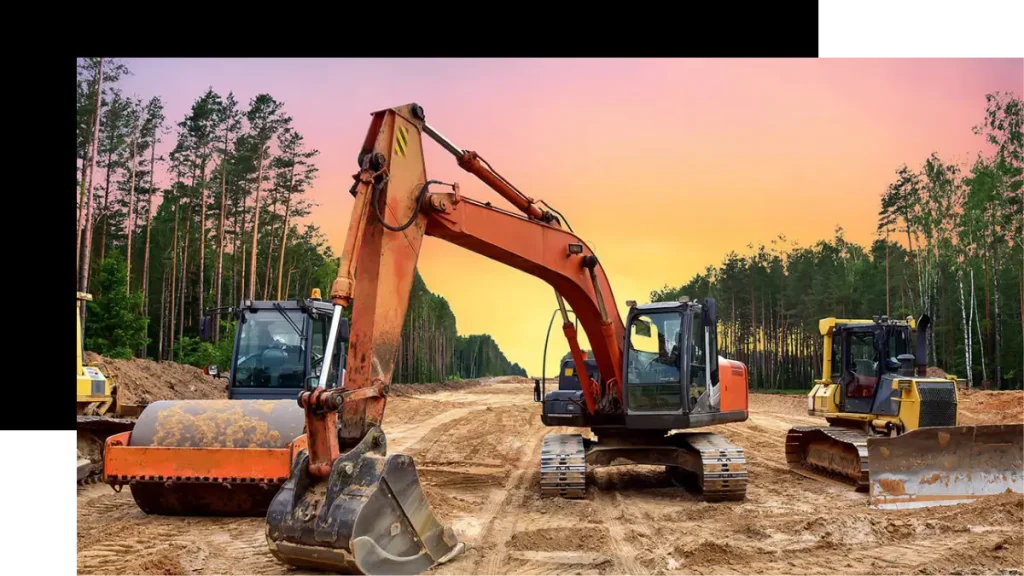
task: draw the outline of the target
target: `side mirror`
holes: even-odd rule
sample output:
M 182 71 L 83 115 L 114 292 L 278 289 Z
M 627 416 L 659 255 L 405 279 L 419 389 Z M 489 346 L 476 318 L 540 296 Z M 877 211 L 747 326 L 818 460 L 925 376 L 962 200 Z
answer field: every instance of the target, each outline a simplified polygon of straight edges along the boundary
M 540 380 L 535 378 L 534 385 L 534 402 L 541 402 L 541 393 Z
M 349 342 L 350 332 L 349 320 L 346 318 L 341 318 L 339 323 L 338 330 L 338 337 L 340 341 L 345 343 Z
M 211 316 L 204 316 L 201 321 L 199 337 L 201 341 L 206 342 L 210 340 L 211 332 L 212 320 Z
M 703 323 L 708 332 L 708 347 L 706 354 L 707 361 L 710 372 L 710 379 L 713 386 L 719 384 L 719 374 L 717 340 L 717 307 L 716 302 L 713 298 L 709 297 L 704 299 L 703 306 Z

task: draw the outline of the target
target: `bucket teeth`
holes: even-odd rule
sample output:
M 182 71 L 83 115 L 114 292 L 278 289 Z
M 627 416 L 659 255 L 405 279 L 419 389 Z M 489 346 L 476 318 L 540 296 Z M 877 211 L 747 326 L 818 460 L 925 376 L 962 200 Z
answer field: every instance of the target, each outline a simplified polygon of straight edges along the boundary
M 404 454 L 386 455 L 385 436 L 379 428 L 373 428 L 358 445 L 334 461 L 329 478 L 316 478 L 308 473 L 309 457 L 307 451 L 301 451 L 293 463 L 291 475 L 274 498 L 268 511 L 266 536 L 271 553 L 281 561 L 296 566 L 354 574 L 416 574 L 455 557 L 463 548 L 453 531 L 441 524 L 432 511 L 422 490 L 412 458 Z

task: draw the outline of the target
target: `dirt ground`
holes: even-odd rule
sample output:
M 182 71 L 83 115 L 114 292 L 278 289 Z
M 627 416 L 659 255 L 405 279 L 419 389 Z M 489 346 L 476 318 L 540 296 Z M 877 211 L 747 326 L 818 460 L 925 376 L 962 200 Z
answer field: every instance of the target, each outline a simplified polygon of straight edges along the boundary
M 1024 495 L 1009 494 L 964 505 L 903 511 L 870 511 L 866 495 L 842 485 L 805 478 L 786 469 L 783 437 L 792 424 L 821 424 L 806 415 L 804 396 L 751 395 L 751 419 L 714 429 L 745 449 L 750 473 L 747 500 L 733 503 L 705 503 L 669 483 L 662 469 L 630 467 L 597 470 L 586 500 L 540 498 L 538 460 L 544 434 L 569 430 L 543 427 L 528 379 L 497 378 L 473 385 L 443 386 L 420 395 L 406 389 L 389 400 L 384 426 L 390 451 L 412 454 L 433 509 L 469 546 L 463 555 L 430 571 L 437 574 L 989 574 L 1024 572 Z M 84 574 L 281 574 L 295 571 L 275 561 L 266 549 L 263 518 L 237 519 L 148 517 L 136 507 L 127 489 L 117 495 L 103 484 L 78 488 L 78 572 Z M 963 423 L 1021 422 L 1023 393 L 971 392 L 962 396 Z

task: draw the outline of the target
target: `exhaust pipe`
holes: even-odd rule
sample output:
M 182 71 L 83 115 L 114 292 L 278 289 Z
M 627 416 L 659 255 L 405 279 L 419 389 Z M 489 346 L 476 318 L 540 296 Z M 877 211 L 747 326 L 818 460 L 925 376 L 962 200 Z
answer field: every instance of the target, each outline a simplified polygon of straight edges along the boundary
M 917 377 L 926 377 L 928 364 L 927 347 L 927 336 L 930 325 L 930 318 L 927 314 L 923 314 L 918 320 L 917 325 L 916 354 L 915 354 L 917 373 Z

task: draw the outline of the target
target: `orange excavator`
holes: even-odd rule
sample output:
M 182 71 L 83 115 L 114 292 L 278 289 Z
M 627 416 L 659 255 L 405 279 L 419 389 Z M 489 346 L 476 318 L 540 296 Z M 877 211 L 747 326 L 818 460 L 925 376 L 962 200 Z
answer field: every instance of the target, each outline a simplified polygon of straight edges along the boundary
M 359 169 L 350 192 L 355 199 L 339 271 L 330 294 L 337 311 L 352 307 L 345 380 L 334 379 L 298 394 L 305 417 L 305 441 L 295 443 L 289 476 L 271 502 L 267 513 L 266 536 L 271 553 L 282 562 L 301 567 L 362 574 L 415 574 L 456 557 L 464 547 L 454 532 L 436 518 L 421 488 L 413 459 L 407 454 L 388 454 L 382 420 L 417 261 L 425 235 L 439 238 L 539 278 L 554 288 L 580 386 L 579 394 L 549 400 L 576 406 L 568 418 L 559 418 L 557 406 L 544 407 L 546 425 L 589 427 L 596 439 L 566 434 L 548 434 L 542 454 L 543 492 L 570 497 L 585 496 L 585 467 L 625 464 L 659 464 L 690 478 L 709 500 L 743 499 L 748 478 L 742 449 L 714 433 L 676 431 L 745 420 L 748 415 L 747 371 L 744 364 L 718 357 L 716 307 L 713 299 L 637 305 L 633 302 L 625 325 L 618 314 L 612 290 L 599 259 L 557 210 L 520 192 L 477 153 L 455 146 L 425 122 L 424 109 L 412 104 L 375 112 L 358 158 Z M 427 178 L 422 145 L 424 134 L 453 155 L 461 166 L 500 194 L 523 214 L 517 214 L 462 196 L 458 185 Z M 571 308 L 590 341 L 597 370 L 589 370 L 566 306 Z

